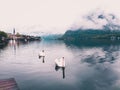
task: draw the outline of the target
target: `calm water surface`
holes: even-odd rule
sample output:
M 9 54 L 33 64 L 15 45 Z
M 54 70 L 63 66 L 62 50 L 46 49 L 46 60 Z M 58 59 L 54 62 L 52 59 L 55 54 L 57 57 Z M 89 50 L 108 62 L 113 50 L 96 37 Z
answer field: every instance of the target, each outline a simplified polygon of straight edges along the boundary
M 40 42 L 37 42 L 23 43 L 12 45 L 14 44 L 9 44 L 9 45 L 1 49 L 0 50 L 0 79 L 13 78 L 15 78 L 16 81 L 20 90 L 120 90 L 120 46 L 119 44 L 115 45 L 109 44 L 111 45 L 98 45 L 94 44 L 93 46 L 89 45 L 85 45 L 85 44 L 81 46 L 80 44 L 77 45 L 69 43 L 65 43 L 61 41 L 44 41 Z M 54 61 L 56 58 L 60 58 L 64 56 L 66 61 L 66 66 L 65 70 L 64 70 L 60 68 L 57 70 L 55 69 L 55 65 Z M 43 58 L 39 59 L 38 57 L 38 53 L 43 49 L 45 50 L 46 56 L 43 63 Z

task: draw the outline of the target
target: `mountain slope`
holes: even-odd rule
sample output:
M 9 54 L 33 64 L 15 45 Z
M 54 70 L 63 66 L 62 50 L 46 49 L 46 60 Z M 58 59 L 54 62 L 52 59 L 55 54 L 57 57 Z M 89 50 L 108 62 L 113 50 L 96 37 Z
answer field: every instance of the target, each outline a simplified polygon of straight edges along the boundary
M 76 29 L 67 30 L 63 36 L 62 39 L 67 40 L 79 40 L 94 39 L 100 39 L 119 40 L 120 38 L 120 23 L 119 25 L 120 20 L 113 14 L 108 13 L 108 14 L 101 12 L 97 13 L 99 12 L 96 12 L 92 13 L 84 17 L 85 21 L 84 19 L 85 23 L 83 23 L 85 25 L 82 25 L 82 23 L 78 26 L 80 26 L 80 28 Z

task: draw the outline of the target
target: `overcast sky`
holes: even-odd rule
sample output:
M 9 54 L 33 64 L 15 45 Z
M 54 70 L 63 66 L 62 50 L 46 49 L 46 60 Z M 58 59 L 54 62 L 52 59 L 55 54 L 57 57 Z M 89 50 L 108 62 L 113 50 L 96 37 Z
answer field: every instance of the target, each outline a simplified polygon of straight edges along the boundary
M 75 20 L 84 15 L 92 11 L 92 10 L 101 9 L 107 11 L 105 12 L 109 12 L 117 14 L 119 17 L 120 15 L 120 0 L 0 0 L 0 29 L 5 30 L 7 29 L 5 28 L 11 28 L 15 27 L 16 28 L 29 27 L 37 26 L 37 30 L 42 31 L 61 32 L 63 32 L 70 27 L 71 27 L 72 24 L 74 24 Z M 32 30 L 35 31 L 36 29 L 32 28 L 34 29 L 30 29 L 32 32 Z M 38 27 L 43 27 L 40 29 L 38 29 Z M 19 31 L 22 31 L 22 29 L 19 29 Z M 29 30 L 29 29 L 27 29 L 27 33 Z

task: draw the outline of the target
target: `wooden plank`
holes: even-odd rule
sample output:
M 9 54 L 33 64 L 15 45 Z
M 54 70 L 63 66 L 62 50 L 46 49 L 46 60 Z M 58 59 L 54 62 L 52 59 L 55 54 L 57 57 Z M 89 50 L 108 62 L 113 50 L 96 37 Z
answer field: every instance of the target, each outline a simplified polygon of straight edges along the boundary
M 19 90 L 16 82 L 14 78 L 12 78 L 8 79 L 0 80 L 0 90 Z

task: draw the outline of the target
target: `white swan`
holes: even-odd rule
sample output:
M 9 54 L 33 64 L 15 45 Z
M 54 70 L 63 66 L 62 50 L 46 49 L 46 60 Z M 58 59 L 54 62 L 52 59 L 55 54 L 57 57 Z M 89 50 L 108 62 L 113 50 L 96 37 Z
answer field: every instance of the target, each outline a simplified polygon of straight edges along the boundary
M 64 57 L 63 57 L 59 59 L 55 59 L 55 64 L 60 67 L 65 67 L 65 62 Z
M 45 57 L 45 53 L 43 49 L 39 54 L 40 57 Z

